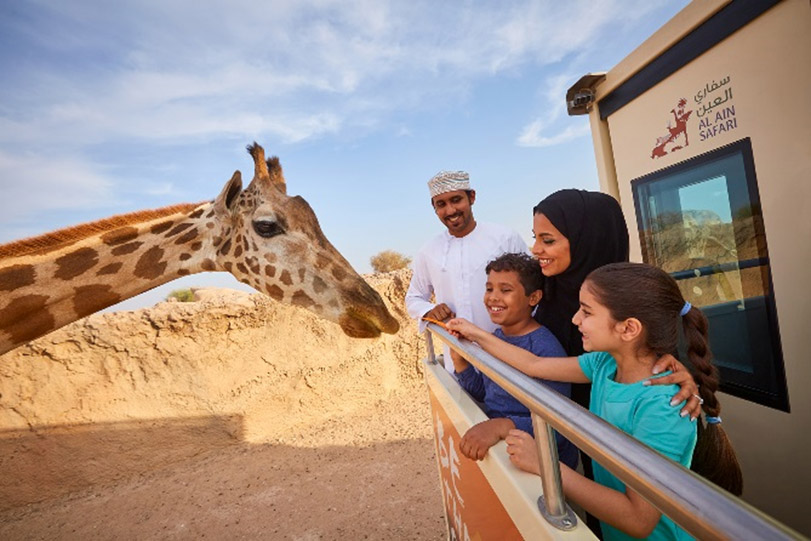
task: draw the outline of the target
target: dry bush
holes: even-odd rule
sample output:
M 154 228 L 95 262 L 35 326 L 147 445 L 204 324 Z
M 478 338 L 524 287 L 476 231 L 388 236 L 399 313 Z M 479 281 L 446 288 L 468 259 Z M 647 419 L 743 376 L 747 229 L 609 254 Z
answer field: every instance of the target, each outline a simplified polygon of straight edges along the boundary
M 174 298 L 179 302 L 194 302 L 194 292 L 190 289 L 178 289 L 172 291 L 167 295 L 166 300 Z
M 390 250 L 385 250 L 371 257 L 370 260 L 371 265 L 375 272 L 380 273 L 389 272 L 407 267 L 411 263 L 411 258 L 405 256 L 397 252 Z

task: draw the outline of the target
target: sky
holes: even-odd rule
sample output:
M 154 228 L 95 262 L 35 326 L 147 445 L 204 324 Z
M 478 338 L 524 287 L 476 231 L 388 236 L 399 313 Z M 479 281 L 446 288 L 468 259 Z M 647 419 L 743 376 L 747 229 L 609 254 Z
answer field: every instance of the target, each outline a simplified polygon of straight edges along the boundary
M 587 116 L 566 116 L 565 91 L 585 73 L 609 70 L 687 4 L 686 0 L 486 1 L 358 0 L 221 1 L 153 0 L 21 0 L 0 3 L 0 243 L 131 211 L 214 199 L 237 168 L 250 180 L 253 164 L 244 147 L 255 140 L 281 161 L 290 195 L 302 195 L 313 208 L 327 237 L 360 273 L 371 272 L 370 257 L 386 249 L 412 257 L 426 241 L 444 228 L 431 209 L 426 182 L 439 170 L 466 170 L 476 191 L 475 219 L 507 224 L 531 241 L 531 208 L 546 195 L 563 188 L 599 189 Z M 225 272 L 185 277 L 117 305 L 116 310 L 154 305 L 174 289 L 197 286 L 246 288 Z

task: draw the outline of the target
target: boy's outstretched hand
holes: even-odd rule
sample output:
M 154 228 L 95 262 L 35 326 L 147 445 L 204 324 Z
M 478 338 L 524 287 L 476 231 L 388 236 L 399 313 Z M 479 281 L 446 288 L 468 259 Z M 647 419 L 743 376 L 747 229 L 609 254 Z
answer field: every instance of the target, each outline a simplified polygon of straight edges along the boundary
M 480 423 L 470 428 L 461 439 L 459 446 L 463 455 L 473 460 L 482 460 L 485 456 L 490 448 L 504 438 L 515 426 L 511 419 L 503 418 L 494 418 Z
M 458 337 L 465 338 L 469 340 L 474 341 L 485 332 L 480 328 L 471 322 L 463 318 L 456 318 L 449 320 L 446 324 L 447 328 L 451 334 Z

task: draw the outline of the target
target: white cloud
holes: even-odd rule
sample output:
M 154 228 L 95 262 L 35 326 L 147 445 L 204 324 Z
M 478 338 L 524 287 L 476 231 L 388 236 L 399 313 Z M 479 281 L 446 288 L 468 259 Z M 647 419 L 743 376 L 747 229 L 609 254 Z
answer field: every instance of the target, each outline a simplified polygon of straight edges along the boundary
M 552 135 L 544 135 L 544 123 L 539 119 L 527 126 L 517 139 L 517 145 L 527 147 L 536 147 L 541 148 L 556 145 L 580 137 L 584 136 L 590 133 L 588 122 L 584 119 L 576 125 L 571 125 L 567 126 L 561 131 Z
M 111 182 L 96 172 L 93 166 L 74 157 L 62 157 L 51 152 L 12 154 L 0 151 L 0 177 L 2 181 L 0 203 L 0 213 L 5 221 L 12 221 L 36 208 L 40 212 L 77 208 L 91 208 L 98 205 L 111 203 Z
M 560 2 L 549 0 L 526 0 L 507 4 L 380 0 L 255 1 L 251 0 L 206 1 L 204 10 L 190 0 L 111 3 L 106 1 L 61 2 L 31 0 L 0 22 L 0 185 L 0 212 L 5 223 L 53 210 L 121 205 L 121 192 L 134 199 L 131 180 L 108 180 L 103 159 L 112 167 L 128 167 L 108 154 L 118 147 L 157 148 L 226 139 L 297 143 L 346 134 L 347 139 L 377 130 L 407 138 L 422 128 L 407 115 L 414 110 L 430 113 L 456 107 L 475 94 L 476 84 L 496 78 L 553 72 L 538 93 L 537 103 L 527 104 L 529 122 L 515 139 L 518 145 L 536 147 L 558 144 L 588 133 L 588 125 L 564 116 L 562 94 L 578 72 L 569 60 L 599 48 L 602 39 L 645 15 L 656 2 L 611 0 Z M 159 196 L 187 193 L 179 176 L 172 185 L 161 177 L 146 187 L 145 195 Z M 47 160 L 28 151 L 49 148 Z
M 412 4 L 366 0 L 256 3 L 246 1 L 208 2 L 205 10 L 190 2 L 125 4 L 115 8 L 103 2 L 79 5 L 44 3 L 38 8 L 60 23 L 29 37 L 39 46 L 51 50 L 73 51 L 86 62 L 29 73 L 25 84 L 0 86 L 1 95 L 24 106 L 16 120 L 27 127 L 12 134 L 17 145 L 41 140 L 45 136 L 79 145 L 120 137 L 173 138 L 264 132 L 290 143 L 315 138 L 356 126 L 370 126 L 396 109 L 426 102 L 425 96 L 444 96 L 452 100 L 472 82 L 529 64 L 539 68 L 576 53 L 619 20 L 641 16 L 649 3 L 524 1 L 505 8 L 503 4 L 446 4 L 423 1 Z M 11 142 L 10 132 L 3 130 L 0 141 Z M 105 63 L 98 65 L 91 62 L 97 57 Z

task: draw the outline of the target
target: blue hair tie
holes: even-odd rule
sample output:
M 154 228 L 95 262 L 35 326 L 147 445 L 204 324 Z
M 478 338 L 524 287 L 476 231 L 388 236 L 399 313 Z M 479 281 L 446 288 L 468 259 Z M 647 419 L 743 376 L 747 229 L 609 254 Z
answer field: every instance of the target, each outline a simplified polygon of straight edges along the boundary
M 720 416 L 714 417 L 716 416 L 705 416 L 705 420 L 707 424 L 719 424 L 723 421 L 722 420 Z
M 692 306 L 690 302 L 686 301 L 680 312 L 680 316 L 683 317 L 691 310 Z

